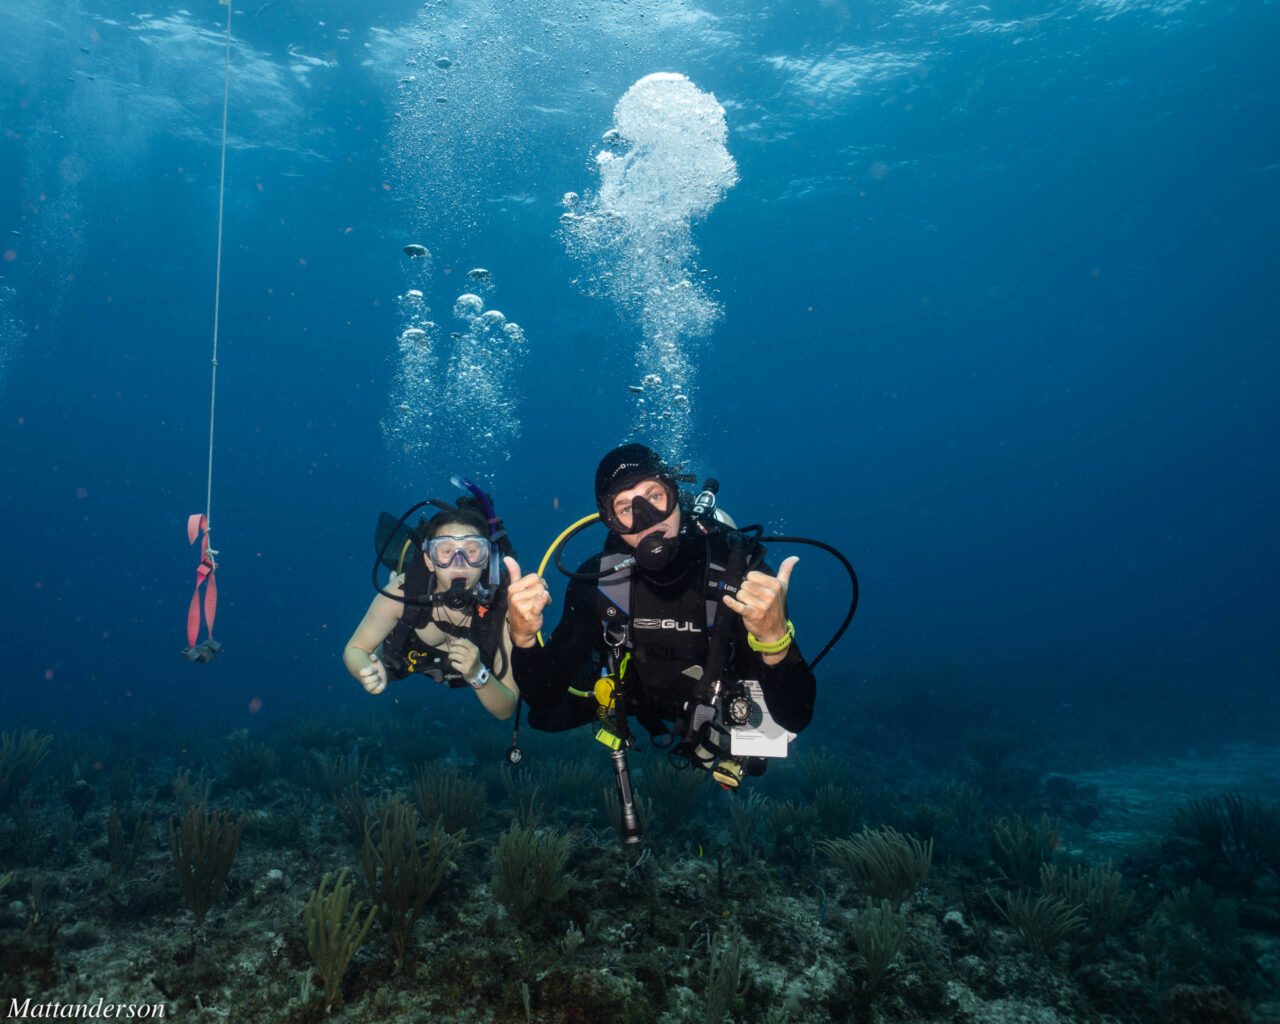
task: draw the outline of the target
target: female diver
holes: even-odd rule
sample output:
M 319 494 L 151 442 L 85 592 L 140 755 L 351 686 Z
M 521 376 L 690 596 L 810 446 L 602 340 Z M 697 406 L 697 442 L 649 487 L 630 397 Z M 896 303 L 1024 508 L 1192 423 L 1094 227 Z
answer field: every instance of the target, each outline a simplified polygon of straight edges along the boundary
M 458 688 L 470 687 L 486 710 L 501 720 L 514 714 L 519 692 L 512 677 L 510 634 L 506 624 L 507 573 L 504 567 L 494 587 L 484 585 L 490 562 L 504 553 L 490 536 L 490 524 L 476 502 L 463 497 L 456 508 L 445 506 L 416 533 L 421 537 L 421 561 L 411 556 L 405 572 L 393 576 L 386 590 L 381 588 L 345 648 L 343 660 L 349 672 L 372 694 L 383 693 L 389 680 L 419 674 Z

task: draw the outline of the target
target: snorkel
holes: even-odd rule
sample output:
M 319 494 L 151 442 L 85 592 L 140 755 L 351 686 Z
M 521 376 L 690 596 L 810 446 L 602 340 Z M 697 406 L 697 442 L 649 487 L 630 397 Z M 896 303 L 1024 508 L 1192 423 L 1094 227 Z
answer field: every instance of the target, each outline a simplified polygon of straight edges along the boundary
M 470 492 L 477 502 L 486 518 L 488 525 L 490 552 L 488 572 L 488 589 L 490 594 L 495 593 L 500 583 L 502 563 L 497 543 L 503 532 L 498 526 L 499 521 L 495 514 L 492 502 L 482 489 L 465 477 L 455 475 L 450 479 L 453 485 Z

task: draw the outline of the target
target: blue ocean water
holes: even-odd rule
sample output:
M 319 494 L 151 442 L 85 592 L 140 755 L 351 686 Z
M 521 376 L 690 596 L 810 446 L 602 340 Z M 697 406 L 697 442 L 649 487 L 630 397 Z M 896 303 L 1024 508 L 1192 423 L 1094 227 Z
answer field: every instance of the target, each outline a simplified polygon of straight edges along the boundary
M 371 704 L 340 664 L 342 646 L 369 601 L 374 519 L 428 496 L 456 497 L 448 478 L 461 472 L 492 490 L 526 565 L 591 504 L 590 474 L 603 451 L 632 436 L 651 441 L 698 476 L 715 475 L 736 518 L 835 543 L 860 571 L 863 602 L 851 629 L 820 671 L 819 708 L 829 725 L 901 695 L 944 709 L 969 702 L 1062 721 L 1159 723 L 1173 747 L 1274 734 L 1277 718 L 1276 228 L 1280 223 L 1276 4 L 1079 0 L 1058 4 L 632 2 L 319 4 L 274 0 L 233 10 L 212 504 L 223 656 L 205 667 L 178 658 L 197 558 L 185 539 L 186 516 L 205 510 L 226 7 L 14 0 L 0 9 L 0 334 L 5 724 L 130 724 L 155 711 L 239 726 L 295 708 Z M 566 242 L 564 193 L 597 196 L 616 104 L 653 72 L 678 73 L 721 105 L 734 175 L 676 234 L 620 235 L 584 260 Z M 692 282 L 707 298 L 702 320 L 658 301 L 686 401 L 641 420 L 632 387 L 660 368 L 642 308 L 589 283 L 627 267 Z M 841 620 L 849 586 L 834 560 L 804 549 L 790 595 L 802 647 L 812 654 Z M 468 291 L 521 327 L 520 345 L 472 338 L 452 307 Z M 711 139 L 700 124 L 663 173 L 698 183 Z M 430 318 L 429 354 L 404 354 L 403 330 Z

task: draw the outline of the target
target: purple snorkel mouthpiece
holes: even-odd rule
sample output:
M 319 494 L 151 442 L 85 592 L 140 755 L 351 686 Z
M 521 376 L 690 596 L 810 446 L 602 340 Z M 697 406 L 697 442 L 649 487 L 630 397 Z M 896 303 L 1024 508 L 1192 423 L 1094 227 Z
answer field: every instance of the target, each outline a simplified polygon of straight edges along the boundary
M 492 505 L 487 496 L 482 489 L 465 477 L 455 476 L 450 479 L 455 486 L 467 490 L 476 498 L 487 518 L 491 537 L 494 536 L 497 519 Z

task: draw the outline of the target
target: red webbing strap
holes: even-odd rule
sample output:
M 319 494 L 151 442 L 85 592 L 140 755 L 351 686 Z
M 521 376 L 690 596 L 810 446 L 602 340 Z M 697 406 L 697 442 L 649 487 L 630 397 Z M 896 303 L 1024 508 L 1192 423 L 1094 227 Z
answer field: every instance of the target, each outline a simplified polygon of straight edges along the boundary
M 200 591 L 204 585 L 203 611 L 208 635 L 211 639 L 216 610 L 217 598 L 214 552 L 209 543 L 209 525 L 205 514 L 192 514 L 188 520 L 188 532 L 189 544 L 201 539 L 201 561 L 197 571 L 197 581 L 189 607 L 187 625 L 188 647 L 195 647 L 199 633 L 202 609 Z

